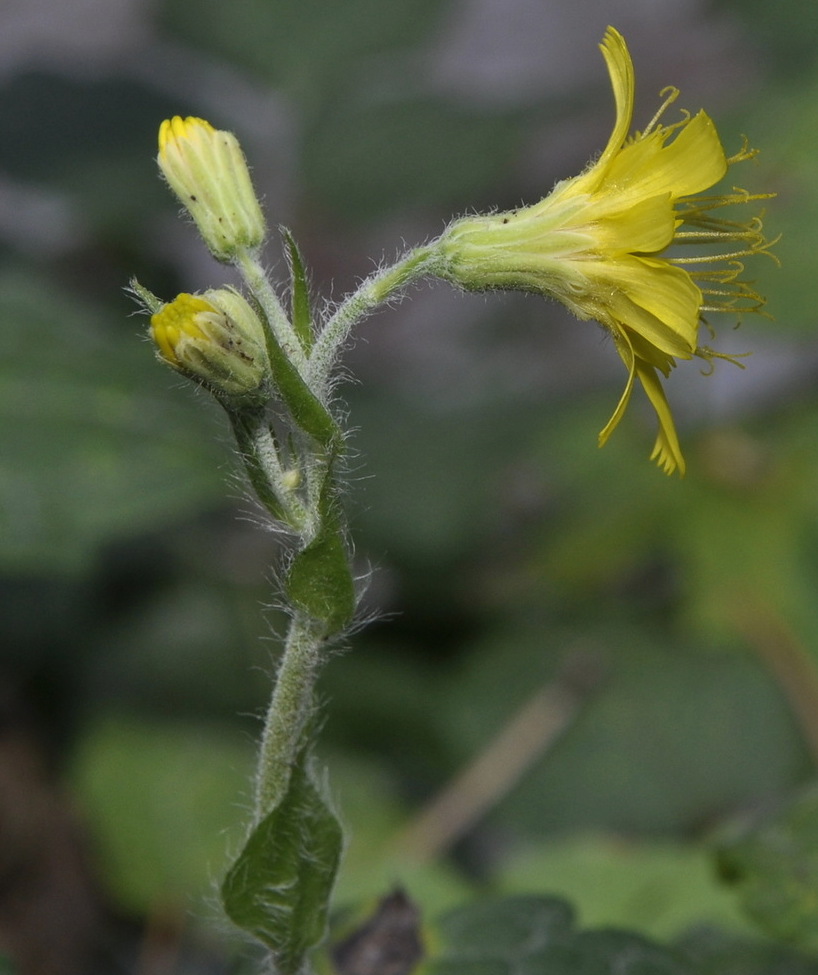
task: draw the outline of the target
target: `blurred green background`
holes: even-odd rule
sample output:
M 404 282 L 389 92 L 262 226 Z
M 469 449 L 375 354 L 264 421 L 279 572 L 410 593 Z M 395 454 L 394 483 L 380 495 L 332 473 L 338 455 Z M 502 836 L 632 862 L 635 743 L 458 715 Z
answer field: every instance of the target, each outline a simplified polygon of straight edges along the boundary
M 215 916 L 213 884 L 237 838 L 248 799 L 254 740 L 270 687 L 279 622 L 269 573 L 278 549 L 237 478 L 227 429 L 215 407 L 156 363 L 124 288 L 132 274 L 163 298 L 229 281 L 179 215 L 153 163 L 157 125 L 169 114 L 196 114 L 239 134 L 272 223 L 292 228 L 322 299 L 338 299 L 382 258 L 434 235 L 459 211 L 532 203 L 602 148 L 613 120 L 612 95 L 597 44 L 609 22 L 626 34 L 637 68 L 637 125 L 652 116 L 660 87 L 679 85 L 682 105 L 714 115 L 729 153 L 747 136 L 763 153 L 728 177 L 753 191 L 775 191 L 765 219 L 783 264 L 753 267 L 772 317 L 719 325 L 718 349 L 752 353 L 743 372 L 726 364 L 704 379 L 695 365 L 677 370 L 668 385 L 688 461 L 687 478 L 667 480 L 648 461 L 656 421 L 640 399 L 602 452 L 595 442 L 625 383 L 621 362 L 600 331 L 538 298 L 463 295 L 429 284 L 364 324 L 345 361 L 356 381 L 342 390 L 355 431 L 348 504 L 370 623 L 330 663 L 320 686 L 329 714 L 320 745 L 351 840 L 338 900 L 350 904 L 402 880 L 432 911 L 474 891 L 544 890 L 573 898 L 584 924 L 620 923 L 669 938 L 702 921 L 740 932 L 745 925 L 731 892 L 719 886 L 704 850 L 726 824 L 774 805 L 811 779 L 818 756 L 818 414 L 814 255 L 818 240 L 818 174 L 814 165 L 818 103 L 818 10 L 812 2 L 582 0 L 571 5 L 523 0 L 236 0 L 4 0 L 0 12 L 0 701 L 5 782 L 0 819 L 10 826 L 0 838 L 0 867 L 42 854 L 41 820 L 25 811 L 59 805 L 83 854 L 83 876 L 113 912 L 207 927 Z M 521 712 L 536 689 L 575 686 L 579 702 L 553 742 L 533 747 L 528 765 L 448 847 L 398 861 L 394 845 L 426 804 Z M 267 261 L 284 270 L 275 239 Z

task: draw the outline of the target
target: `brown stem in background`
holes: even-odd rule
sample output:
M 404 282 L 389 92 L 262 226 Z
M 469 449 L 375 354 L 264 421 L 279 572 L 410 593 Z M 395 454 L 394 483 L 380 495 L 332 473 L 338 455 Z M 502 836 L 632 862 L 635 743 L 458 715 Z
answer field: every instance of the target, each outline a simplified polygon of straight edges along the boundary
M 175 904 L 158 904 L 146 918 L 138 949 L 138 955 L 135 968 L 135 975 L 175 975 L 180 969 L 183 942 L 187 919 L 185 910 Z
M 747 593 L 742 600 L 736 600 L 733 617 L 736 627 L 775 680 L 784 695 L 803 737 L 815 766 L 818 767 L 818 664 L 779 612 L 756 593 Z
M 483 751 L 479 754 L 434 797 L 396 838 L 395 847 L 399 854 L 415 863 L 431 861 L 443 854 L 509 792 L 532 766 L 547 752 L 573 721 L 590 688 L 599 682 L 599 674 L 594 666 L 590 675 L 584 659 L 581 667 L 582 673 L 546 684 L 537 690 L 517 711 Z

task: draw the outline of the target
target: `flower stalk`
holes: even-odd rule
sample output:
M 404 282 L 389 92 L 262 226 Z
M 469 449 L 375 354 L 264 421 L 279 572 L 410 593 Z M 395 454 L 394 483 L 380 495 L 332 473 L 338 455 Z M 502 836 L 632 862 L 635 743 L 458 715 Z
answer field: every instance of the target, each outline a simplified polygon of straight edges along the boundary
M 309 359 L 308 374 L 311 385 L 316 390 L 326 390 L 334 366 L 349 337 L 351 330 L 371 312 L 391 299 L 412 282 L 428 275 L 435 274 L 441 260 L 436 244 L 416 247 L 392 265 L 379 270 L 364 280 L 354 293 L 348 296 L 326 322 L 317 339 Z
M 275 340 L 302 376 L 306 373 L 306 358 L 301 344 L 276 292 L 258 259 L 252 251 L 242 248 L 235 254 L 235 264 L 250 291 L 266 317 L 266 324 Z

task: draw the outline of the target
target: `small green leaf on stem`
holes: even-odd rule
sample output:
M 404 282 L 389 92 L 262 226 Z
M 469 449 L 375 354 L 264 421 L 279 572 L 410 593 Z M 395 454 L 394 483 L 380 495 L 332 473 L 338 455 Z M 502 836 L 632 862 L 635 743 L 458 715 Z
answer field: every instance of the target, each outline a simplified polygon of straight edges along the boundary
M 301 970 L 306 953 L 324 937 L 329 899 L 342 851 L 342 828 L 315 785 L 306 749 L 300 755 L 292 771 L 287 791 L 281 800 L 252 831 L 242 851 L 224 879 L 221 894 L 226 913 L 237 926 L 250 933 L 269 948 L 279 975 L 295 975 Z
M 304 352 L 308 355 L 312 348 L 315 338 L 312 319 L 308 284 L 304 264 L 294 238 L 288 229 L 282 227 L 282 232 L 286 245 L 291 274 L 291 317 L 293 328 L 302 345 Z
M 228 410 L 227 411 L 249 480 L 259 499 L 273 517 L 284 522 L 288 522 L 288 513 L 279 496 L 278 497 L 270 480 L 269 474 L 258 452 L 255 432 L 261 424 L 265 423 L 264 414 L 256 410 Z
M 274 382 L 282 399 L 288 408 L 293 420 L 299 428 L 312 437 L 326 450 L 341 441 L 341 432 L 327 408 L 317 399 L 299 373 L 296 367 L 268 328 L 267 333 L 267 350 L 271 365 Z
M 290 568 L 286 585 L 289 598 L 296 607 L 314 619 L 326 624 L 328 635 L 342 630 L 352 619 L 356 604 L 355 592 L 345 542 L 332 517 L 324 519 L 322 529 L 313 541 L 296 555 Z

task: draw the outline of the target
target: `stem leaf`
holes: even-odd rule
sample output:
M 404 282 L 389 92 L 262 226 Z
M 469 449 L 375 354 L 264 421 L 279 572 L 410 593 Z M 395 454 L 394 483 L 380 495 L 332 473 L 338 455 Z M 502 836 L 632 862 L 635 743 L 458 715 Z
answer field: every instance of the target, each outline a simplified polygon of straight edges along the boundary
M 271 487 L 267 472 L 257 452 L 253 439 L 253 428 L 260 422 L 258 414 L 254 411 L 227 410 L 238 446 L 249 480 L 259 499 L 275 519 L 287 521 L 287 512 Z
M 286 245 L 291 275 L 291 317 L 294 330 L 300 341 L 305 353 L 309 355 L 314 343 L 314 334 L 308 285 L 304 264 L 294 238 L 288 229 L 282 227 L 282 233 Z
M 270 328 L 266 328 L 267 346 L 274 382 L 295 423 L 298 427 L 316 440 L 326 451 L 341 441 L 341 432 L 327 408 L 317 399 L 301 376 L 296 367 L 277 341 Z
M 221 894 L 226 914 L 237 926 L 250 933 L 271 950 L 278 973 L 293 975 L 301 970 L 306 952 L 324 937 L 329 899 L 340 859 L 342 847 L 342 831 L 337 819 L 324 800 L 315 782 L 305 748 L 293 768 L 287 790 L 280 802 L 256 825 L 222 883 Z
M 288 595 L 293 605 L 313 618 L 326 624 L 328 634 L 338 632 L 348 624 L 354 615 L 356 600 L 346 547 L 334 519 L 330 517 L 324 520 L 322 529 L 313 541 L 296 555 L 290 568 L 286 584 Z

